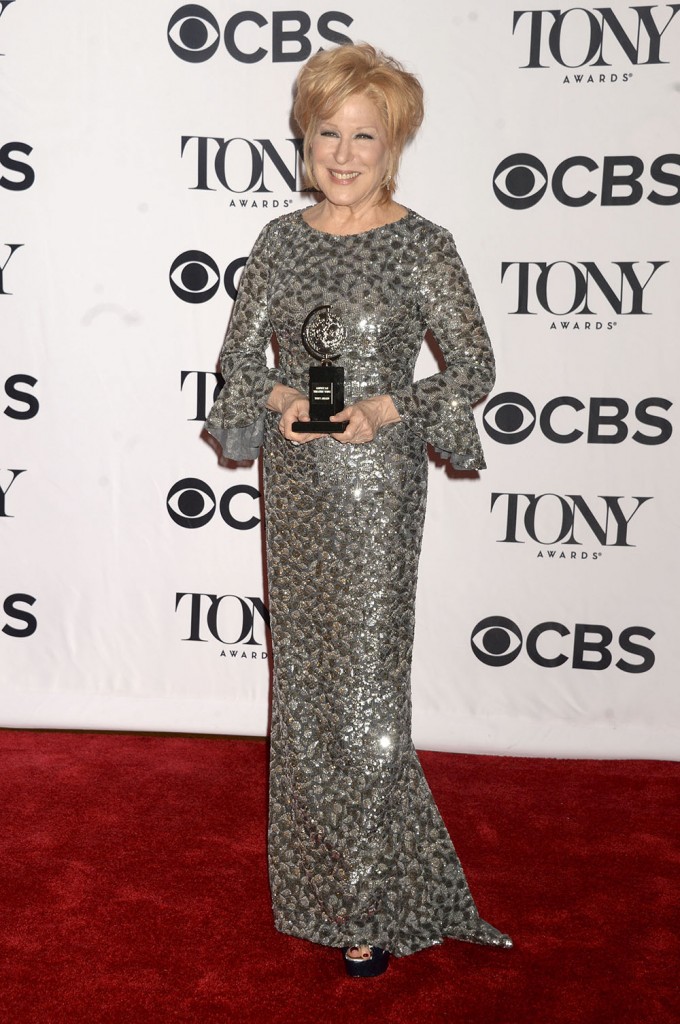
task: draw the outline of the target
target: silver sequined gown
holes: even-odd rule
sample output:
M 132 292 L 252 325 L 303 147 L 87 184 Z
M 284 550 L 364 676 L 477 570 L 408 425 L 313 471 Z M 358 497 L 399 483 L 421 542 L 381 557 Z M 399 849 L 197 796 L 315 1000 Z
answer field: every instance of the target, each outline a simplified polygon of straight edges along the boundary
M 426 502 L 428 440 L 462 469 L 485 465 L 470 403 L 485 395 L 493 384 L 493 359 L 482 318 L 450 233 L 411 211 L 398 222 L 352 236 L 327 235 L 307 225 L 298 210 L 270 222 L 260 234 L 247 265 L 221 355 L 225 387 L 208 417 L 207 428 L 233 460 L 254 458 L 263 444 L 268 575 L 274 667 L 270 778 L 269 865 L 275 924 L 281 932 L 336 947 L 364 941 L 403 956 L 451 937 L 492 945 L 508 945 L 510 940 L 480 919 L 455 851 L 426 782 L 412 742 L 410 677 L 417 572 Z M 310 357 L 301 344 L 301 327 L 309 311 L 329 303 L 348 331 L 340 362 L 346 370 L 346 405 L 370 395 L 391 394 L 403 420 L 382 430 L 371 444 L 352 445 L 325 438 L 296 447 L 280 436 L 277 415 L 263 409 L 276 380 L 306 392 Z M 445 371 L 413 384 L 414 367 L 427 327 L 434 333 L 446 362 Z M 264 350 L 275 332 L 280 366 L 267 369 Z

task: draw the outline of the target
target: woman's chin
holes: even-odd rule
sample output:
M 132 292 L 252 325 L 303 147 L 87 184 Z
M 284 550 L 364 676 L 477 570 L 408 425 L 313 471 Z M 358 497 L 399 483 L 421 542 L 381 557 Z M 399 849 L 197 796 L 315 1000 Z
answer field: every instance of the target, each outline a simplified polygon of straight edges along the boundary
M 323 193 L 327 200 L 334 205 L 358 208 L 366 208 L 378 202 L 382 191 L 378 188 L 372 190 L 342 185 L 332 181 L 328 181 L 324 183 Z

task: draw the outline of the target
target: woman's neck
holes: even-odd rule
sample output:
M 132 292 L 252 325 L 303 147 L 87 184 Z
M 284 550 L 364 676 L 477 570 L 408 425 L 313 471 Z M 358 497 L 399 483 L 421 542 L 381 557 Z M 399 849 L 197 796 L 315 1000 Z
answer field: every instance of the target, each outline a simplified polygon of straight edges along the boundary
M 359 233 L 397 221 L 405 215 L 407 209 L 390 199 L 383 202 L 378 202 L 356 209 L 350 206 L 339 206 L 325 199 L 315 206 L 304 211 L 302 215 L 305 221 L 317 230 L 339 235 Z

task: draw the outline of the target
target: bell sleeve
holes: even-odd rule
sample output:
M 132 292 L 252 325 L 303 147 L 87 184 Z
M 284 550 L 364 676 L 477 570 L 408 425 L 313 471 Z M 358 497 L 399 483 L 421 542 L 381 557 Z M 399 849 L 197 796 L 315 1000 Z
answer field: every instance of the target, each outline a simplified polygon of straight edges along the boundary
M 267 367 L 266 350 L 274 331 L 270 320 L 268 306 L 268 286 L 271 263 L 270 240 L 270 226 L 266 225 L 258 237 L 243 272 L 231 319 L 220 353 L 220 365 L 225 384 L 209 413 L 205 425 L 206 431 L 218 441 L 226 458 L 241 462 L 256 459 L 262 442 L 266 401 L 275 383 L 282 379 L 279 369 Z
M 489 393 L 495 381 L 495 364 L 488 334 L 466 271 L 449 232 L 440 227 L 428 241 L 413 273 L 419 315 L 424 332 L 428 327 L 434 335 L 445 361 L 445 370 L 390 393 L 395 405 L 406 427 L 428 442 L 457 469 L 485 469 L 484 456 L 471 405 Z

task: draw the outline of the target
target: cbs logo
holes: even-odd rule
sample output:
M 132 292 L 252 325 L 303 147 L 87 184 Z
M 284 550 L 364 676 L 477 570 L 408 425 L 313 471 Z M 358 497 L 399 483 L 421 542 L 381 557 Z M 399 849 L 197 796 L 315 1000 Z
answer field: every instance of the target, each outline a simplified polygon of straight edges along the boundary
M 32 390 L 38 382 L 36 378 L 27 374 L 15 374 L 5 379 L 4 390 L 9 402 L 3 410 L 4 415 L 17 420 L 28 420 L 36 416 L 39 410 L 39 400 Z
M 35 173 L 33 168 L 23 160 L 15 159 L 17 153 L 27 156 L 31 154 L 33 147 L 25 143 L 13 141 L 0 146 L 0 169 L 8 171 L 16 177 L 0 176 L 0 187 L 10 191 L 24 191 L 31 187 L 35 180 Z
M 37 630 L 37 620 L 34 614 L 21 606 L 26 605 L 31 607 L 36 603 L 36 598 L 28 594 L 22 593 L 15 593 L 6 597 L 3 603 L 3 611 L 8 620 L 14 620 L 13 622 L 7 621 L 3 624 L 2 631 L 5 635 L 14 638 L 26 638 L 32 636 Z
M 271 12 L 271 22 L 261 13 L 251 10 L 234 13 L 227 21 L 223 33 L 225 47 L 232 59 L 244 64 L 256 64 L 270 55 L 273 63 L 305 61 L 312 53 L 312 23 L 308 13 L 300 10 Z M 219 48 L 222 35 L 217 19 L 205 6 L 194 4 L 186 4 L 177 10 L 170 19 L 167 31 L 168 42 L 174 54 L 183 60 L 192 63 L 201 63 L 213 57 Z M 329 11 L 318 16 L 316 27 L 316 40 L 334 44 L 351 43 L 351 39 L 332 26 L 339 25 L 349 28 L 354 21 L 350 16 L 338 11 Z M 263 41 L 270 47 L 262 46 Z
M 510 210 L 526 210 L 536 205 L 550 188 L 555 199 L 563 205 L 576 208 L 587 205 L 598 199 L 598 191 L 579 189 L 575 182 L 581 180 L 583 168 L 590 173 L 600 170 L 599 197 L 602 206 L 632 206 L 644 197 L 644 188 L 640 181 L 645 169 L 643 159 L 632 155 L 603 157 L 602 168 L 595 159 L 581 155 L 570 157 L 559 163 L 551 175 L 541 160 L 529 153 L 515 153 L 502 160 L 494 172 L 493 189 L 497 199 Z M 680 203 L 680 154 L 670 153 L 658 157 L 652 161 L 648 172 L 653 183 L 668 187 L 670 191 L 650 190 L 645 197 L 655 205 L 668 206 Z M 569 172 L 578 167 L 577 174 L 568 178 Z
M 523 650 L 534 663 L 543 668 L 554 668 L 570 663 L 573 669 L 601 671 L 610 667 L 614 659 L 611 649 L 615 635 L 608 626 L 596 624 L 577 624 L 571 629 L 559 622 L 545 621 L 532 628 L 524 641 L 520 628 L 511 619 L 501 616 L 491 616 L 482 620 L 475 626 L 471 636 L 472 651 L 483 664 L 494 667 L 504 667 L 515 661 Z M 636 639 L 651 640 L 655 635 L 654 631 L 644 626 L 631 626 L 621 631 L 617 641 L 620 654 L 614 666 L 625 673 L 637 674 L 649 671 L 655 663 L 655 655 L 651 649 Z
M 214 297 L 218 290 L 222 280 L 227 294 L 232 300 L 236 298 L 240 273 L 247 261 L 247 257 L 239 257 L 228 264 L 222 279 L 219 267 L 211 256 L 201 250 L 187 250 L 179 255 L 172 263 L 169 274 L 170 285 L 175 295 L 183 301 L 191 303 L 203 303 Z
M 250 514 L 253 502 L 259 502 L 260 492 L 255 488 L 245 484 L 235 485 L 226 489 L 218 504 L 215 494 L 208 484 L 198 478 L 184 478 L 173 485 L 167 496 L 166 507 L 171 519 L 179 526 L 190 529 L 201 528 L 210 522 L 219 508 L 219 513 L 225 524 L 234 529 L 242 531 L 253 529 L 261 522 L 257 516 Z M 236 514 L 238 509 L 246 513 L 244 518 Z M 247 503 L 243 505 L 242 498 L 247 497 Z
M 488 401 L 483 411 L 483 424 L 488 435 L 496 442 L 507 445 L 520 443 L 530 436 L 537 424 L 545 437 L 555 444 L 571 444 L 583 438 L 590 444 L 620 444 L 628 438 L 642 445 L 652 446 L 666 443 L 672 435 L 672 423 L 658 411 L 668 411 L 673 404 L 670 400 L 659 397 L 645 398 L 636 404 L 633 415 L 638 428 L 631 433 L 629 422 L 631 409 L 628 402 L 619 397 L 594 397 L 587 400 L 588 404 L 572 396 L 560 396 L 548 401 L 538 413 L 532 401 L 524 395 L 514 392 L 502 392 Z

